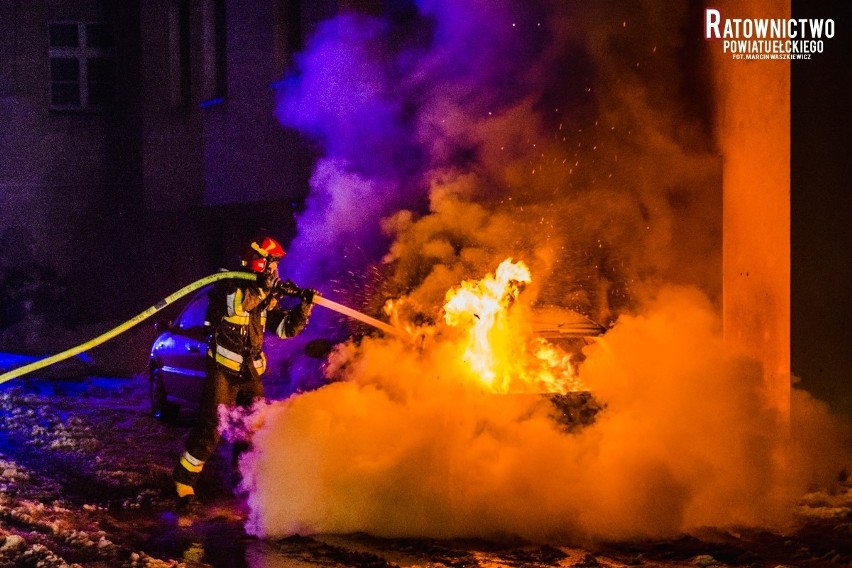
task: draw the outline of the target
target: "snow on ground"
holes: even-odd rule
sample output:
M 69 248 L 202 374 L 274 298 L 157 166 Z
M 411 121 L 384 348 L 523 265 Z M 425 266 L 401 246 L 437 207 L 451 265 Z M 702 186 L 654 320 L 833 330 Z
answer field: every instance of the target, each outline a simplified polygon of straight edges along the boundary
M 156 561 L 143 552 L 113 542 L 103 521 L 108 514 L 137 510 L 162 500 L 161 484 L 168 474 L 165 462 L 171 457 L 180 432 L 169 433 L 145 414 L 144 397 L 136 391 L 140 380 L 98 379 L 52 382 L 25 379 L 0 391 L 0 472 L 0 565 L 65 566 L 152 566 L 173 564 Z M 155 453 L 163 453 L 159 460 L 153 459 Z
M 756 530 L 730 531 L 712 530 L 663 541 L 598 544 L 584 549 L 572 543 L 527 543 L 511 537 L 495 540 L 378 539 L 365 534 L 292 536 L 267 542 L 249 537 L 243 531 L 241 502 L 232 493 L 236 480 L 230 465 L 230 447 L 224 442 L 206 470 L 199 489 L 207 505 L 204 515 L 189 520 L 176 514 L 170 494 L 170 473 L 187 432 L 191 417 L 185 415 L 175 424 L 162 424 L 149 417 L 145 377 L 128 378 L 86 378 L 70 380 L 42 380 L 25 377 L 0 386 L 0 566 L 171 567 L 185 566 L 296 567 L 325 566 L 519 567 L 728 566 L 808 568 L 852 565 L 852 486 L 843 482 L 831 490 L 815 490 L 802 498 L 798 525 L 786 535 Z

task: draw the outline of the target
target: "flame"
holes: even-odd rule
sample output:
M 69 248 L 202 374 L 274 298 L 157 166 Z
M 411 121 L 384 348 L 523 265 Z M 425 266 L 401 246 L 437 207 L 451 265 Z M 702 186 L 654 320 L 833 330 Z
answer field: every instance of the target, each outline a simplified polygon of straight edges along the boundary
M 568 354 L 541 338 L 533 339 L 517 317 L 513 319 L 511 311 L 524 285 L 531 282 L 531 273 L 523 261 L 513 262 L 510 257 L 501 263 L 494 274 L 488 274 L 484 279 L 463 281 L 460 286 L 447 292 L 444 308 L 444 320 L 449 326 L 466 332 L 461 358 L 467 365 L 471 372 L 486 388 L 496 393 L 565 392 L 579 388 Z
M 569 354 L 542 338 L 535 338 L 534 343 L 534 356 L 538 361 L 538 365 L 533 367 L 534 371 L 532 384 L 538 386 L 540 390 L 547 392 L 555 392 L 563 394 L 569 391 L 579 391 L 585 388 L 577 376 Z

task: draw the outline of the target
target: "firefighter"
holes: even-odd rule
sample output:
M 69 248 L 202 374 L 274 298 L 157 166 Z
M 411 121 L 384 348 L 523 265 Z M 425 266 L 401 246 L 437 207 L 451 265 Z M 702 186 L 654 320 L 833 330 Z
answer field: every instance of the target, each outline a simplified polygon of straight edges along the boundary
M 286 253 L 277 241 L 269 237 L 262 237 L 252 242 L 243 255 L 241 263 L 245 268 L 257 274 L 256 282 L 241 280 L 226 280 L 214 286 L 210 293 L 210 300 L 206 318 L 212 327 L 213 332 L 208 352 L 206 375 L 201 398 L 198 420 L 188 435 L 185 451 L 180 458 L 173 475 L 178 499 L 182 509 L 196 506 L 195 484 L 206 460 L 213 454 L 220 439 L 218 428 L 218 408 L 221 404 L 246 406 L 263 397 L 264 390 L 261 378 L 265 371 L 267 362 L 263 349 L 264 331 L 268 330 L 283 338 L 293 337 L 303 330 L 310 316 L 316 291 L 312 289 L 300 289 L 289 281 L 281 282 L 278 273 L 278 262 Z M 282 295 L 296 296 L 301 300 L 295 308 L 285 309 L 280 304 Z

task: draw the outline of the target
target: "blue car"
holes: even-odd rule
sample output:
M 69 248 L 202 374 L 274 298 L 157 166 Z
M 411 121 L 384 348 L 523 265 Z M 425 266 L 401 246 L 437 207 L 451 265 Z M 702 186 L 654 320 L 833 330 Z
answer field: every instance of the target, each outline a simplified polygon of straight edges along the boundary
M 166 421 L 175 420 L 181 408 L 197 410 L 205 377 L 206 356 L 213 329 L 205 319 L 211 286 L 207 286 L 194 294 L 173 322 L 158 322 L 155 327 L 160 331 L 151 348 L 149 362 L 149 385 L 151 412 L 155 418 Z M 533 334 L 551 341 L 574 341 L 599 335 L 605 331 L 603 327 L 573 311 L 562 308 L 551 307 L 537 309 L 534 317 Z M 312 339 L 305 344 L 299 339 L 293 345 L 299 347 L 301 353 L 311 359 L 322 360 L 332 348 L 332 342 L 324 339 Z
M 149 387 L 152 416 L 162 420 L 171 420 L 176 418 L 181 407 L 197 409 L 205 376 L 205 361 L 212 328 L 205 318 L 209 300 L 209 285 L 196 293 L 172 322 L 158 322 L 155 326 L 160 333 L 152 345 L 149 361 Z

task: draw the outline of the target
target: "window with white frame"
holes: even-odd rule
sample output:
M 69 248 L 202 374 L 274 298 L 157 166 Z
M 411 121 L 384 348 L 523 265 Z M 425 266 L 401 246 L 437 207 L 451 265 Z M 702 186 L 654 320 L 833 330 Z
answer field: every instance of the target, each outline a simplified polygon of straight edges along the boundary
M 49 27 L 49 46 L 51 89 L 50 96 L 51 109 L 85 111 L 107 109 L 114 106 L 116 93 L 116 67 L 114 55 L 114 39 L 111 27 L 100 23 L 68 22 L 50 22 Z

